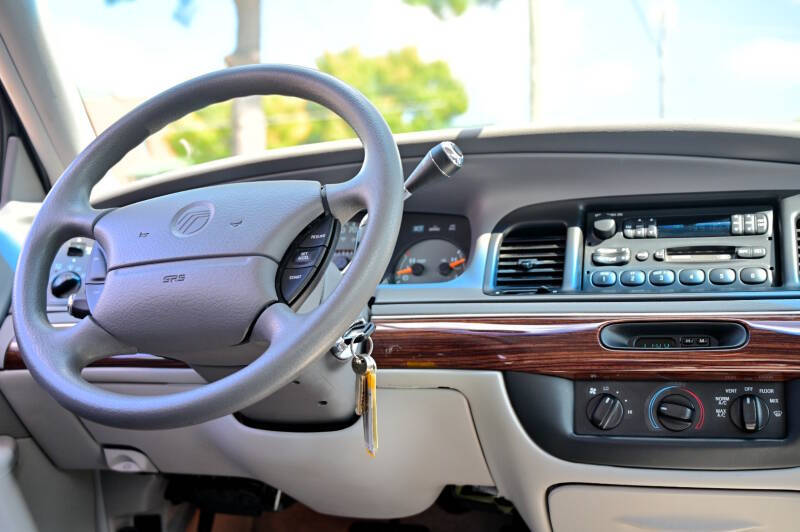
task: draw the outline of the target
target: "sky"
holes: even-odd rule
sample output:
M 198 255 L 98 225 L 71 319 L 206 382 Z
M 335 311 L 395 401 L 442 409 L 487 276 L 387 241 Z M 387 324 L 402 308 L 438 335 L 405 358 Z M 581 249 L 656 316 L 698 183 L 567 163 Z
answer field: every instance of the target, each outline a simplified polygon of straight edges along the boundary
M 658 12 L 666 13 L 664 48 L 664 118 L 671 121 L 800 124 L 800 0 L 539 0 L 536 21 L 539 73 L 537 123 L 566 124 L 651 121 L 659 119 L 658 64 L 654 39 Z M 463 16 L 438 20 L 428 9 L 406 5 L 402 0 L 262 0 L 261 62 L 280 62 L 312 66 L 324 51 L 336 52 L 357 45 L 365 55 L 379 55 L 413 44 L 424 61 L 445 60 L 465 87 L 469 98 L 468 111 L 455 119 L 453 126 L 518 125 L 529 122 L 529 0 L 499 0 L 496 6 L 471 6 Z M 87 98 L 143 99 L 187 78 L 224 67 L 224 59 L 235 47 L 236 18 L 232 0 L 197 0 L 192 22 L 184 27 L 172 16 L 178 0 L 136 0 L 107 5 L 105 0 L 42 0 L 38 1 L 56 55 L 66 75 Z

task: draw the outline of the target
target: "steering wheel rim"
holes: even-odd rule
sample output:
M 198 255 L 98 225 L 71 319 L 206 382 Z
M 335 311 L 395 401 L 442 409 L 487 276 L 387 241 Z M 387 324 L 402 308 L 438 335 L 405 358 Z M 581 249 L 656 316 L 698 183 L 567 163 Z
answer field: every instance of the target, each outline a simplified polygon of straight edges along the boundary
M 106 425 L 137 429 L 155 429 L 187 426 L 230 414 L 266 397 L 284 385 L 313 360 L 327 351 L 341 333 L 357 316 L 373 294 L 390 259 L 402 218 L 403 176 L 399 152 L 387 123 L 365 96 L 332 76 L 302 67 L 279 65 L 255 65 L 222 70 L 187 81 L 146 101 L 103 132 L 71 164 L 52 188 L 34 221 L 20 255 L 14 281 L 12 309 L 16 336 L 24 361 L 34 377 L 60 404 L 78 415 Z M 112 249 L 114 239 L 138 246 L 114 221 L 139 216 L 151 200 L 116 209 L 98 210 L 89 205 L 91 187 L 130 150 L 173 120 L 213 103 L 256 94 L 294 96 L 319 103 L 342 117 L 360 137 L 366 154 L 359 173 L 346 182 L 325 186 L 312 182 L 281 182 L 282 186 L 251 183 L 245 192 L 257 194 L 275 214 L 258 212 L 256 221 L 273 234 L 247 239 L 246 245 L 262 246 L 252 251 L 253 263 L 266 264 L 287 248 L 293 234 L 326 210 L 342 222 L 364 209 L 377 215 L 370 216 L 359 250 L 333 293 L 314 310 L 301 316 L 275 298 L 250 324 L 251 338 L 270 342 L 266 351 L 248 366 L 220 380 L 185 391 L 157 396 L 134 396 L 105 390 L 82 379 L 81 370 L 92 361 L 114 354 L 138 352 L 137 338 L 118 338 L 107 329 L 120 330 L 120 316 L 144 323 L 144 313 L 133 315 L 123 301 L 98 306 L 99 315 L 85 318 L 73 327 L 52 327 L 46 313 L 46 295 L 50 266 L 60 245 L 71 237 L 103 238 Z M 104 291 L 120 287 L 114 294 L 126 294 L 122 273 L 136 272 L 148 287 L 162 277 L 162 266 L 181 259 L 183 267 L 210 263 L 204 249 L 198 258 L 179 257 L 170 249 L 155 249 L 147 264 L 125 263 L 123 252 L 109 255 L 109 279 Z M 190 190 L 192 196 L 179 193 L 156 198 L 154 220 L 165 207 L 181 206 L 198 196 L 221 212 L 231 208 L 225 197 L 244 191 L 242 183 Z M 161 224 L 153 242 L 191 249 Z M 202 249 L 203 237 L 191 245 Z M 190 312 L 203 311 L 197 302 Z

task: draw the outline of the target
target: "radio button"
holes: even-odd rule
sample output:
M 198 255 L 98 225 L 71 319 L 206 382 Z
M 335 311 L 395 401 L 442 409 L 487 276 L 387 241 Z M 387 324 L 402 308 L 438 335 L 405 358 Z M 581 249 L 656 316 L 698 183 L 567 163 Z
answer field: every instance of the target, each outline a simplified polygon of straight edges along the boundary
M 624 221 L 623 228 L 623 236 L 626 238 L 631 239 L 635 237 L 634 224 L 633 220 L 629 219 Z
M 649 252 L 645 250 L 641 250 L 637 252 L 635 256 L 638 261 L 643 261 L 647 260 L 649 256 Z
M 616 282 L 616 273 L 609 271 L 597 271 L 592 274 L 591 280 L 593 285 L 599 287 L 604 287 L 613 286 Z
M 622 265 L 626 264 L 630 261 L 631 253 L 629 248 L 597 248 L 593 254 L 592 252 L 592 260 L 595 265 Z
M 765 234 L 768 230 L 768 217 L 764 214 L 760 213 L 756 215 L 755 219 L 756 229 L 756 234 Z
M 736 257 L 741 258 L 753 258 L 753 248 L 749 247 L 737 247 L 736 250 Z
M 766 281 L 768 276 L 767 271 L 762 268 L 752 267 L 742 269 L 740 273 L 740 278 L 744 283 L 753 285 L 757 284 L 761 284 Z
M 645 280 L 645 274 L 643 271 L 631 270 L 629 271 L 624 271 L 620 276 L 620 281 L 622 285 L 627 286 L 640 286 L 644 284 Z
M 736 279 L 736 274 L 733 269 L 723 268 L 719 268 L 713 269 L 709 272 L 709 279 L 713 284 L 720 285 L 726 285 L 734 283 Z
M 731 215 L 731 235 L 742 235 L 744 231 L 743 228 L 743 215 L 739 214 Z
M 756 229 L 755 214 L 744 214 L 744 234 L 751 235 L 756 233 Z
M 762 258 L 766 256 L 767 251 L 765 247 L 754 247 L 750 249 L 752 249 L 751 258 Z
M 664 261 L 666 257 L 666 250 L 662 249 L 654 252 L 653 258 L 657 261 Z
M 649 279 L 651 284 L 657 286 L 665 286 L 673 284 L 675 281 L 675 275 L 674 271 L 670 270 L 655 270 L 649 273 Z
M 681 270 L 679 274 L 679 280 L 681 284 L 686 285 L 697 285 L 701 284 L 705 282 L 705 271 L 698 269 L 687 269 L 685 270 Z

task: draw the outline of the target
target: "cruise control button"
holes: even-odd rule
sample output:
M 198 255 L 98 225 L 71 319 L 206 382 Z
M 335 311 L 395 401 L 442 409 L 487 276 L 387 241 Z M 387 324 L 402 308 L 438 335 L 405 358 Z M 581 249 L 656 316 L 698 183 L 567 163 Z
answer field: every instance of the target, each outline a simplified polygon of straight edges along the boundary
M 643 271 L 632 270 L 628 271 L 624 271 L 620 276 L 620 282 L 625 286 L 639 286 L 644 284 L 645 280 L 645 274 Z
M 293 256 L 288 263 L 288 268 L 300 268 L 310 266 L 317 266 L 320 262 L 326 248 L 322 246 L 314 248 L 301 248 L 294 251 Z
M 749 284 L 760 284 L 764 283 L 767 279 L 768 275 L 766 270 L 762 268 L 751 267 L 742 269 L 740 273 L 740 278 L 744 283 Z
M 721 285 L 725 285 L 734 283 L 736 279 L 736 275 L 734 269 L 720 268 L 712 269 L 709 273 L 709 280 L 714 284 Z
M 592 284 L 599 287 L 604 287 L 613 286 L 616 282 L 616 273 L 609 271 L 597 271 L 592 274 Z
M 675 281 L 675 275 L 674 271 L 670 270 L 655 270 L 650 273 L 649 277 L 650 283 L 656 286 L 664 286 L 673 284 Z
M 283 297 L 286 301 L 291 302 L 309 282 L 315 269 L 314 267 L 305 267 L 307 268 L 285 269 L 281 277 L 281 290 Z
M 679 274 L 679 280 L 681 284 L 686 285 L 697 285 L 701 284 L 705 282 L 705 271 L 698 269 L 687 269 L 685 270 L 681 270 Z
M 331 234 L 333 230 L 334 218 L 330 216 L 327 216 L 316 222 L 300 243 L 298 247 L 316 247 L 328 244 L 331 238 Z

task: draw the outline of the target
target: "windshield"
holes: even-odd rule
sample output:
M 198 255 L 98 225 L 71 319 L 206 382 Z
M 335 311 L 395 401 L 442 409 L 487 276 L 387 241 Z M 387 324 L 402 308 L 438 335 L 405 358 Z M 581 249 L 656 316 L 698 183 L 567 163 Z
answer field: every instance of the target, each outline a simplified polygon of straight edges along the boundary
M 454 127 L 537 124 L 560 125 L 661 120 L 796 124 L 800 116 L 800 2 L 796 0 L 747 1 L 591 0 L 291 0 L 55 0 L 38 2 L 53 52 L 69 79 L 76 84 L 96 133 L 150 96 L 188 78 L 227 66 L 261 62 L 299 64 L 323 70 L 358 88 L 378 107 L 395 133 Z M 273 95 L 224 102 L 189 115 L 158 132 L 114 168 L 111 176 L 115 185 L 184 166 L 240 154 L 352 137 L 349 126 L 315 104 Z

